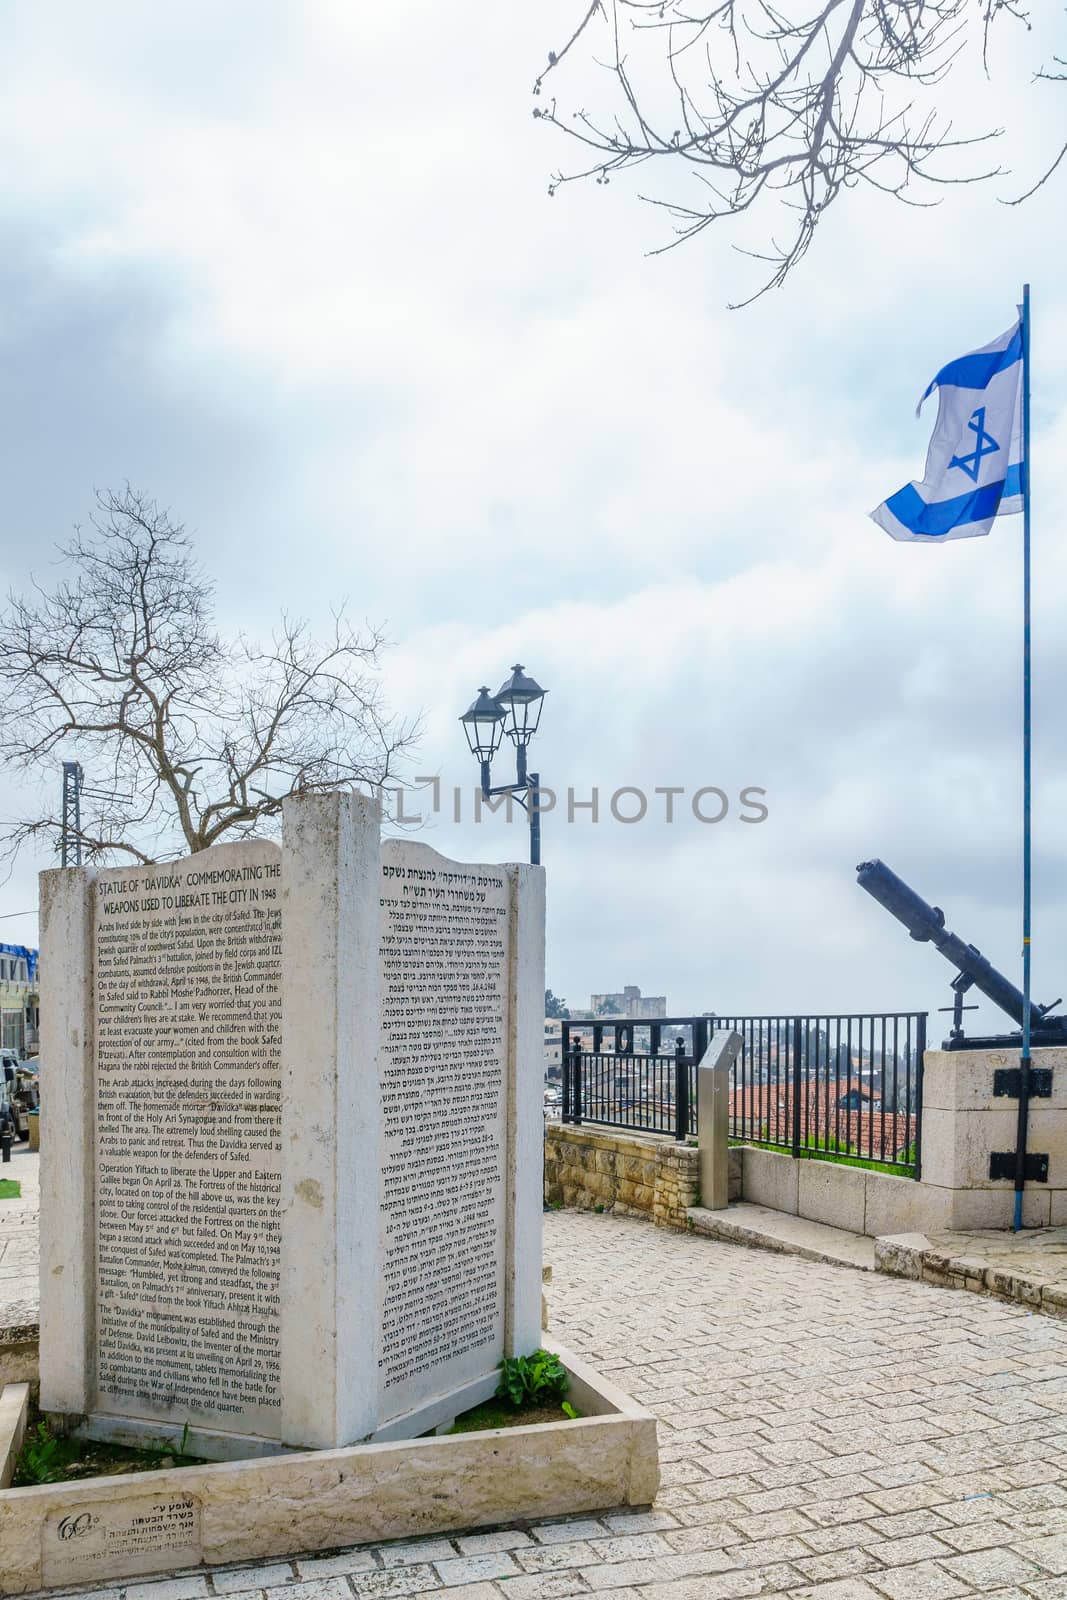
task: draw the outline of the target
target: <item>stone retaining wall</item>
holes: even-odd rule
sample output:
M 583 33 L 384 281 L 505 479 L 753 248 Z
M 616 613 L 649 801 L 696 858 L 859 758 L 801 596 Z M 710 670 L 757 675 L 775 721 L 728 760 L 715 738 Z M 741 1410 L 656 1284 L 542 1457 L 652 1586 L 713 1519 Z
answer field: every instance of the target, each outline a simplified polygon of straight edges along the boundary
M 686 1228 L 688 1208 L 699 1203 L 699 1150 L 696 1144 L 680 1144 L 665 1135 L 626 1132 L 587 1125 L 550 1124 L 546 1130 L 544 1193 L 549 1204 L 651 1219 L 658 1225 Z M 740 1164 L 731 1160 L 731 1198 L 740 1195 Z

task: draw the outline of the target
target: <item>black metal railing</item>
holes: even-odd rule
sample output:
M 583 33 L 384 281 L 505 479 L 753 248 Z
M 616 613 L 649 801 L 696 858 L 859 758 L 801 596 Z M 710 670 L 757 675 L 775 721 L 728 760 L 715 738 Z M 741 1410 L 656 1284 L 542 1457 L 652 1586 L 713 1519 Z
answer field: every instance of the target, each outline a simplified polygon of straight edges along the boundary
M 696 1069 L 714 1028 L 730 1028 L 743 1038 L 731 1083 L 730 1132 L 733 1138 L 787 1151 L 795 1157 L 868 1162 L 917 1177 L 921 1169 L 922 1073 L 927 1013 L 904 1013 L 678 1017 L 649 1020 L 562 1023 L 563 1122 L 589 1122 L 686 1138 L 696 1133 Z

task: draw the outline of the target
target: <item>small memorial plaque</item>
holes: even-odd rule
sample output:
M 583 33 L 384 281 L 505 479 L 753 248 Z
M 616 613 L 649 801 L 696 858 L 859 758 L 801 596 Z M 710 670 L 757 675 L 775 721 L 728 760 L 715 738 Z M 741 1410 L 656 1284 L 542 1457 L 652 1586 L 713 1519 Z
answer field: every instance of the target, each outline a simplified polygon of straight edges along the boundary
M 46 1586 L 88 1582 L 161 1570 L 161 1555 L 172 1570 L 201 1563 L 200 1503 L 189 1493 L 121 1497 L 118 1501 L 93 1501 L 57 1507 L 48 1514 L 42 1528 L 42 1576 Z

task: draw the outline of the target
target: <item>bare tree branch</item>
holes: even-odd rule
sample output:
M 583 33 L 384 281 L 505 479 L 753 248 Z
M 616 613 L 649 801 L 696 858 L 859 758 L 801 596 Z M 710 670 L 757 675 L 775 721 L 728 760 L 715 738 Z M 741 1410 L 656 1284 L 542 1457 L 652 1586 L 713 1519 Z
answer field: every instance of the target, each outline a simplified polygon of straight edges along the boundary
M 640 198 L 668 213 L 674 236 L 652 253 L 671 249 L 723 221 L 775 209 L 787 219 L 787 228 L 763 250 L 743 252 L 767 263 L 769 275 L 743 305 L 781 283 L 807 252 L 821 219 L 844 191 L 866 185 L 911 204 L 923 204 L 922 187 L 986 181 L 1001 172 L 1000 166 L 966 160 L 966 152 L 1000 135 L 1000 128 L 957 136 L 931 99 L 973 37 L 986 62 L 991 29 L 1002 16 L 1029 24 L 1019 0 L 593 0 L 577 0 L 574 31 L 535 81 L 534 96 L 542 97 L 548 79 L 555 83 L 565 62 L 582 95 L 603 88 L 602 111 L 592 112 L 581 99 L 564 109 L 557 98 L 535 107 L 534 117 L 562 131 L 584 151 L 576 167 L 554 173 L 548 191 L 590 178 L 604 186 L 618 173 L 645 165 L 688 169 L 701 184 L 704 196 L 691 202 L 643 192 Z
M 390 719 L 384 706 L 379 675 L 384 638 L 376 629 L 356 630 L 338 609 L 326 641 L 319 643 L 303 620 L 284 616 L 269 642 L 221 640 L 213 621 L 213 593 L 183 529 L 149 499 L 129 489 L 99 495 L 90 525 L 60 549 L 73 572 L 49 592 L 34 582 L 29 596 L 11 595 L 0 625 L 0 755 L 14 769 L 45 775 L 55 793 L 61 759 L 80 759 L 91 774 L 90 794 L 84 804 L 80 842 L 89 861 L 126 857 L 142 863 L 205 849 L 214 843 L 276 832 L 285 797 L 352 787 L 379 792 L 418 730 Z M 47 805 L 42 813 L 15 822 L 3 834 L 3 852 L 11 856 L 26 844 L 59 846 L 62 822 Z

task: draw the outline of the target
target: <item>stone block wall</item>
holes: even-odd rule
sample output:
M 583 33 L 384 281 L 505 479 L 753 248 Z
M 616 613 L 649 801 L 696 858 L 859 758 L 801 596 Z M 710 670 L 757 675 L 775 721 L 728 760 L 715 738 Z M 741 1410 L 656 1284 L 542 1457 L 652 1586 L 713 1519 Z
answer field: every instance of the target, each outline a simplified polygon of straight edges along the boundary
M 650 1219 L 660 1226 L 687 1227 L 686 1209 L 699 1201 L 699 1151 L 696 1145 L 680 1144 L 663 1135 L 635 1133 L 585 1125 L 548 1124 L 545 1142 L 545 1199 L 549 1204 Z M 740 1169 L 735 1178 L 731 1167 L 731 1191 L 740 1191 Z

